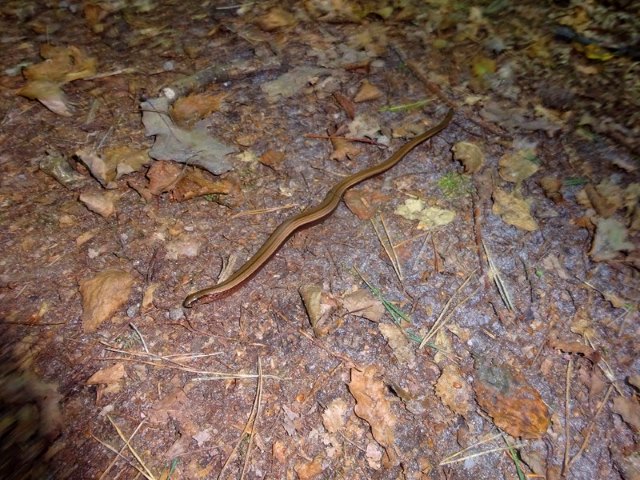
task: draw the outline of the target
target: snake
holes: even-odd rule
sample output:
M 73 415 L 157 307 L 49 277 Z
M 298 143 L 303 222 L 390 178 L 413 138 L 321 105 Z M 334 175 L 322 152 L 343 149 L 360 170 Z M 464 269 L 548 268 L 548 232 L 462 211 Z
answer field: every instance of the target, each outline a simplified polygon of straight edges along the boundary
M 348 189 L 361 182 L 383 173 L 397 164 L 412 150 L 417 146 L 445 129 L 453 118 L 453 112 L 451 108 L 443 119 L 437 124 L 426 131 L 410 139 L 391 155 L 387 160 L 346 177 L 330 189 L 324 198 L 318 205 L 310 207 L 282 222 L 271 234 L 260 248 L 238 269 L 227 279 L 217 284 L 196 291 L 188 295 L 183 302 L 184 307 L 191 308 L 197 303 L 209 303 L 229 294 L 257 273 L 288 239 L 294 232 L 304 226 L 318 222 L 331 214 L 338 206 L 344 194 Z

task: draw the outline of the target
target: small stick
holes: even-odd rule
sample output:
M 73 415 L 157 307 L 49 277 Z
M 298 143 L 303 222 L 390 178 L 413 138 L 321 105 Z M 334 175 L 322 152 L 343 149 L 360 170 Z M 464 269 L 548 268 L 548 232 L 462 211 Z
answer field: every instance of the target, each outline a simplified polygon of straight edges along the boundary
M 570 428 L 569 424 L 571 411 L 570 404 L 570 388 L 573 369 L 573 356 L 570 356 L 566 372 L 565 404 L 565 445 L 564 458 L 561 476 L 565 477 L 568 473 L 570 449 Z

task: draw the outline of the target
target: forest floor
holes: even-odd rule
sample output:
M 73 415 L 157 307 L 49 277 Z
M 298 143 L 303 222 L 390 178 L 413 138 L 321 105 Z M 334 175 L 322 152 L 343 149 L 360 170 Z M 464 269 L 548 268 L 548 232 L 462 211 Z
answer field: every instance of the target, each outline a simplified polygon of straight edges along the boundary
M 248 2 L 129 1 L 3 2 L 0 6 L 0 172 L 1 444 L 0 474 L 3 478 L 292 479 L 640 479 L 640 376 L 638 307 L 640 303 L 640 8 L 637 2 L 454 2 L 450 0 Z M 451 108 L 454 117 L 444 129 L 414 148 L 392 168 L 349 189 L 336 210 L 323 221 L 296 231 L 256 274 L 223 297 L 183 305 L 186 295 L 225 279 L 247 261 L 282 221 L 319 203 L 335 184 L 392 156 L 406 141 L 443 121 Z

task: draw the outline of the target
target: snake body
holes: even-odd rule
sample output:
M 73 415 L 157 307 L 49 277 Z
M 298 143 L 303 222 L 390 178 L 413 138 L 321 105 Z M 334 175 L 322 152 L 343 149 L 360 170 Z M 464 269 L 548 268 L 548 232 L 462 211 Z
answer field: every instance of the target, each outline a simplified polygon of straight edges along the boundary
M 291 234 L 300 228 L 318 221 L 330 215 L 338 206 L 345 192 L 354 185 L 384 172 L 391 168 L 406 156 L 410 151 L 423 142 L 437 134 L 447 127 L 453 116 L 453 110 L 449 110 L 443 120 L 428 130 L 405 143 L 386 160 L 369 168 L 365 169 L 345 178 L 331 188 L 322 201 L 318 205 L 309 208 L 287 219 L 277 227 L 255 254 L 226 280 L 218 284 L 199 290 L 188 295 L 183 302 L 184 307 L 191 307 L 197 302 L 207 303 L 227 294 L 253 276 L 287 240 Z

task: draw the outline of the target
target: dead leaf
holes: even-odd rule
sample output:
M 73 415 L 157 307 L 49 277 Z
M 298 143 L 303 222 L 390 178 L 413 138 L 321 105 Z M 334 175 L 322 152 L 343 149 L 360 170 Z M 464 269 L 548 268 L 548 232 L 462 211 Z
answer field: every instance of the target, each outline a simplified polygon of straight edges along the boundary
M 591 205 L 600 216 L 607 218 L 613 215 L 617 211 L 617 206 L 607 198 L 600 193 L 592 184 L 585 185 L 584 191 Z
M 80 282 L 80 292 L 82 296 L 83 310 L 82 319 L 83 329 L 85 333 L 90 333 L 96 331 L 100 324 L 106 320 L 128 300 L 134 281 L 134 276 L 125 271 L 112 269 L 101 272 L 91 279 Z
M 526 231 L 535 231 L 539 228 L 536 221 L 530 213 L 530 206 L 527 201 L 496 187 L 493 193 L 494 204 L 492 210 L 493 214 L 500 216 L 504 222 Z
M 370 366 L 361 371 L 351 368 L 351 380 L 348 386 L 351 393 L 356 400 L 355 413 L 370 425 L 374 439 L 385 449 L 387 464 L 392 465 L 397 465 L 398 459 L 394 444 L 395 440 L 394 428 L 397 421 L 391 410 L 391 405 L 386 396 L 387 388 L 378 376 L 376 367 Z
M 548 410 L 539 392 L 529 385 L 521 374 L 504 365 L 499 366 L 479 365 L 476 369 L 476 379 L 474 386 L 477 401 L 480 406 L 493 420 L 496 425 L 510 435 L 527 439 L 534 439 L 541 438 L 546 432 L 550 422 Z
M 169 189 L 171 193 L 171 199 L 179 202 L 202 196 L 222 194 L 227 195 L 235 191 L 239 190 L 237 184 L 230 179 L 218 180 L 212 179 L 210 173 L 197 169 L 191 168 L 187 168 L 179 178 L 176 184 Z
M 379 323 L 378 328 L 393 351 L 394 355 L 403 366 L 410 368 L 414 367 L 416 359 L 414 351 L 411 344 L 404 333 L 398 326 L 385 323 Z
M 326 430 L 330 433 L 336 433 L 344 428 L 347 418 L 348 404 L 343 398 L 336 398 L 329 403 L 322 414 L 322 422 Z
M 259 158 L 259 162 L 266 166 L 271 168 L 276 171 L 280 171 L 285 158 L 285 153 L 280 151 L 272 150 L 268 150 Z
M 330 156 L 330 159 L 336 161 L 344 161 L 348 159 L 352 159 L 361 153 L 360 148 L 352 141 L 344 138 L 336 137 L 332 137 L 331 142 L 333 147 L 333 151 Z
M 295 96 L 308 86 L 314 78 L 324 75 L 328 75 L 332 72 L 327 69 L 305 66 L 298 66 L 283 74 L 274 80 L 266 82 L 261 85 L 261 89 L 267 96 L 268 101 L 272 103 L 282 98 L 289 98 Z
M 183 388 L 177 387 L 155 403 L 148 413 L 148 419 L 151 424 L 158 425 L 164 425 L 172 419 L 179 419 L 184 416 L 188 410 L 189 400 Z
M 144 292 L 143 297 L 141 304 L 141 312 L 145 312 L 149 310 L 153 305 L 154 296 L 155 292 L 160 285 L 157 283 L 150 283 L 146 288 Z
M 349 314 L 365 318 L 373 322 L 379 322 L 385 312 L 384 307 L 380 301 L 376 299 L 367 291 L 362 289 L 359 289 L 343 296 L 341 300 L 342 306 Z
M 565 203 L 561 192 L 562 182 L 559 178 L 548 176 L 541 178 L 539 183 L 544 191 L 546 196 L 550 199 L 556 204 L 560 204 Z
M 265 14 L 259 17 L 256 22 L 259 27 L 264 30 L 269 32 L 286 27 L 294 26 L 297 22 L 293 14 L 281 7 L 277 6 L 272 8 Z
M 174 188 L 183 171 L 183 167 L 174 163 L 163 161 L 156 161 L 150 167 L 146 175 L 149 180 L 149 189 L 152 194 L 157 196 Z
M 182 128 L 176 125 L 168 114 L 169 108 L 169 101 L 165 96 L 141 102 L 140 107 L 146 136 L 155 136 L 155 141 L 149 153 L 150 157 L 159 160 L 169 160 L 190 165 L 198 166 L 214 174 L 219 175 L 231 169 L 231 164 L 227 158 L 228 154 L 236 152 L 235 148 L 229 146 L 210 136 L 205 129 L 196 129 L 190 130 Z
M 124 384 L 124 381 L 126 374 L 125 368 L 123 363 L 116 363 L 116 364 L 100 370 L 96 372 L 86 381 L 87 385 L 98 385 L 97 396 L 96 402 L 99 403 L 102 396 L 106 394 L 117 393 L 121 391 Z
M 75 154 L 78 158 L 89 170 L 94 178 L 98 180 L 103 187 L 108 188 L 116 188 L 114 181 L 117 175 L 117 165 L 113 163 L 109 163 L 109 161 L 98 154 L 95 151 L 87 149 L 79 149 Z
M 115 180 L 134 172 L 140 171 L 144 165 L 150 164 L 152 160 L 148 155 L 147 149 L 134 148 L 126 145 L 113 146 L 105 149 L 102 155 L 105 159 L 105 163 L 115 167 Z
M 435 393 L 448 408 L 455 413 L 466 417 L 474 407 L 473 396 L 473 391 L 469 384 L 463 377 L 458 366 L 450 364 L 444 367 L 442 373 L 435 386 Z
M 514 183 L 520 183 L 538 171 L 541 166 L 535 161 L 536 157 L 535 150 L 527 148 L 515 151 L 509 152 L 502 156 L 499 161 L 499 176 L 506 181 Z
M 378 210 L 379 206 L 389 201 L 391 197 L 378 190 L 369 191 L 360 189 L 349 189 L 344 196 L 344 201 L 349 210 L 361 220 L 368 220 L 374 217 Z
M 301 462 L 296 464 L 294 468 L 299 480 L 312 480 L 319 477 L 323 472 L 322 463 L 324 459 L 324 454 L 318 454 L 312 461 L 308 462 Z
M 640 432 L 640 404 L 637 399 L 633 398 L 620 397 L 616 397 L 613 401 L 612 411 L 620 415 L 627 424 L 636 432 Z
M 456 213 L 451 210 L 442 209 L 435 207 L 425 207 L 424 201 L 420 199 L 410 198 L 405 201 L 404 205 L 400 205 L 395 211 L 395 213 L 409 220 L 419 220 L 417 228 L 421 230 L 426 230 L 449 224 L 455 219 Z
M 60 85 L 53 82 L 42 80 L 36 80 L 28 83 L 18 91 L 18 94 L 26 98 L 39 101 L 47 108 L 51 111 L 61 116 L 71 117 L 72 113 L 69 102 Z
M 474 143 L 468 142 L 457 142 L 452 148 L 455 160 L 461 162 L 464 166 L 464 172 L 472 174 L 478 172 L 483 166 L 485 158 L 484 154 L 479 146 Z
M 357 103 L 376 100 L 382 97 L 383 95 L 382 91 L 377 87 L 365 79 L 362 83 L 359 90 L 354 97 L 354 101 Z
M 299 292 L 305 305 L 309 320 L 316 336 L 321 337 L 329 334 L 339 327 L 343 322 L 342 318 L 336 319 L 332 319 L 332 314 L 337 307 L 337 303 L 333 296 L 328 293 L 323 291 L 322 288 L 316 285 L 307 285 L 300 287 Z
M 337 102 L 345 112 L 348 118 L 352 120 L 355 116 L 355 111 L 356 107 L 354 102 L 350 99 L 344 95 L 336 91 L 333 95 Z
M 171 116 L 178 124 L 188 124 L 193 123 L 219 110 L 223 100 L 229 95 L 226 93 L 220 93 L 215 95 L 207 94 L 194 94 L 178 98 L 171 107 Z
M 596 231 L 589 254 L 595 262 L 611 260 L 619 256 L 620 252 L 627 251 L 633 251 L 634 245 L 628 241 L 628 235 L 627 230 L 621 222 L 612 218 L 596 219 Z
M 115 214 L 115 203 L 119 196 L 116 192 L 84 192 L 80 194 L 79 199 L 89 210 L 100 215 L 105 218 L 107 218 Z
M 575 341 L 563 341 L 557 338 L 549 338 L 548 343 L 550 347 L 564 352 L 581 354 L 587 358 L 595 364 L 597 364 L 601 357 L 598 352 L 587 345 L 583 343 Z
M 48 148 L 44 157 L 40 160 L 38 165 L 40 170 L 54 178 L 61 184 L 67 188 L 73 190 L 79 188 L 86 182 L 87 178 L 75 170 L 71 165 L 67 157 L 52 148 Z

